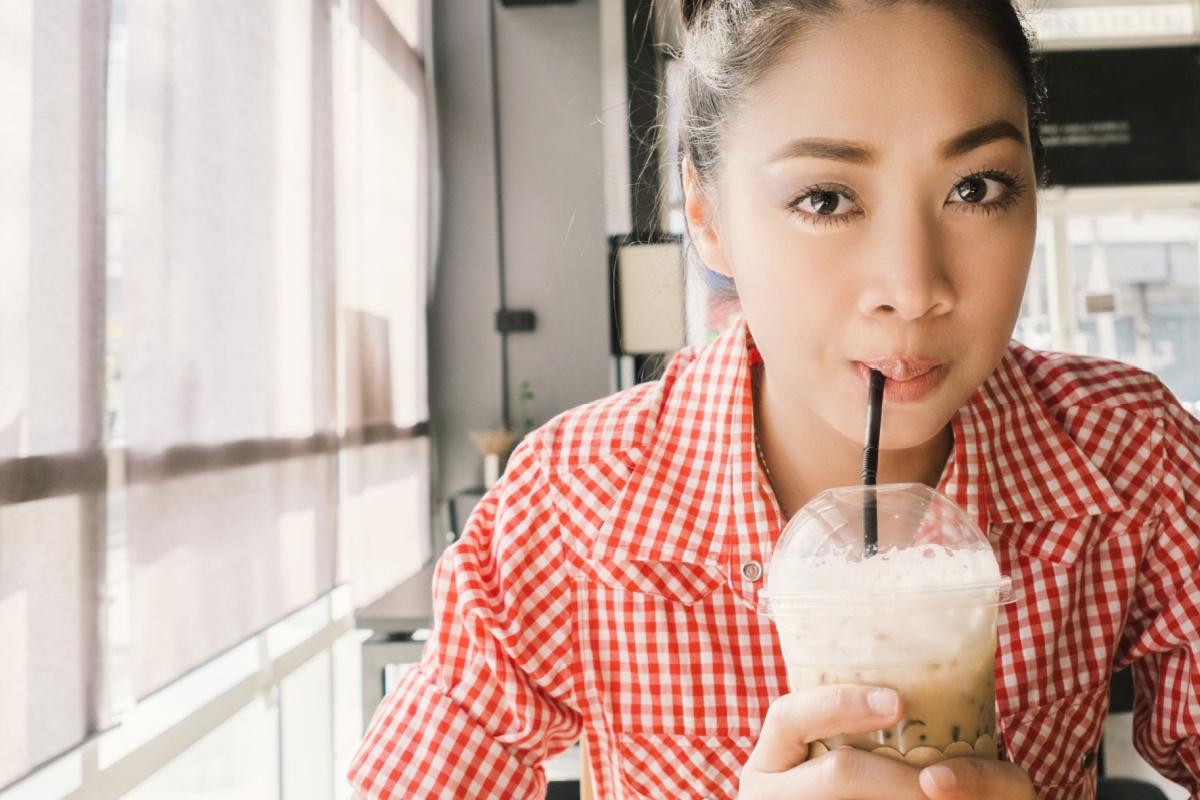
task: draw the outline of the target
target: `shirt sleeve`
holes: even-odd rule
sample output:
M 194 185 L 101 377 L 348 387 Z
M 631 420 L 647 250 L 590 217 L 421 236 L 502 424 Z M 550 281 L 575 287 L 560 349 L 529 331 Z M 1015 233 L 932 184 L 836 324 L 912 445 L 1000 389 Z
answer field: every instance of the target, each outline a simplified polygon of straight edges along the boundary
M 523 444 L 512 456 L 504 477 L 484 498 L 469 519 L 462 538 L 444 553 L 434 575 L 435 627 L 419 666 L 410 670 L 378 707 L 349 772 L 351 786 L 368 798 L 544 798 L 547 784 L 541 762 L 569 747 L 579 736 L 581 724 L 572 686 L 572 592 L 552 494 L 533 444 Z
M 1125 630 L 1125 659 L 1132 662 L 1135 687 L 1134 744 L 1139 753 L 1163 775 L 1187 788 L 1193 800 L 1200 799 L 1200 589 L 1200 423 L 1171 400 L 1162 427 L 1161 473 L 1156 476 L 1160 489 L 1159 518 L 1140 573 L 1139 582 Z

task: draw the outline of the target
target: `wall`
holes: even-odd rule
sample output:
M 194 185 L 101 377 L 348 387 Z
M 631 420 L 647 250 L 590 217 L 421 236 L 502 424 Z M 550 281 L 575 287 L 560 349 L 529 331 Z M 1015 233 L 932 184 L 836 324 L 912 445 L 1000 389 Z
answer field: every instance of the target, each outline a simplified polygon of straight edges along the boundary
M 508 335 L 508 368 L 512 422 L 519 427 L 523 418 L 515 396 L 522 381 L 528 380 L 535 395 L 526 410 L 538 425 L 568 408 L 610 392 L 608 271 L 605 229 L 601 69 L 600 0 L 521 8 L 495 7 L 498 49 L 497 94 L 494 98 L 488 3 L 478 0 L 437 0 L 431 4 L 441 172 L 442 212 L 430 311 L 430 404 L 434 449 L 435 537 L 447 528 L 443 498 L 481 482 L 481 460 L 466 431 L 496 427 L 502 422 L 501 336 L 494 329 L 494 315 L 500 303 L 500 255 L 502 247 L 507 307 L 532 309 L 537 315 L 536 331 Z M 502 215 L 497 214 L 493 100 L 498 98 Z

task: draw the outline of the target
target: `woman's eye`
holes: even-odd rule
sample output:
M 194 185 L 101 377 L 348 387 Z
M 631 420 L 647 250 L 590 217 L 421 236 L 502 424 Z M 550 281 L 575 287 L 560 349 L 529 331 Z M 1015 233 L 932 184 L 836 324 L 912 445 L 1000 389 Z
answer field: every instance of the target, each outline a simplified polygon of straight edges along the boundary
M 814 189 L 806 192 L 792 203 L 792 207 L 806 216 L 833 218 L 844 216 L 852 212 L 856 208 L 853 200 L 843 192 L 832 189 Z
M 811 194 L 803 201 L 801 205 L 804 209 L 822 216 L 827 216 L 832 215 L 836 212 L 841 201 L 841 197 L 837 193 L 828 191 L 822 191 Z
M 959 182 L 953 189 L 949 198 L 949 202 L 956 203 L 986 204 L 996 202 L 1004 196 L 1007 188 L 1001 181 L 995 179 L 977 175 L 969 177 Z

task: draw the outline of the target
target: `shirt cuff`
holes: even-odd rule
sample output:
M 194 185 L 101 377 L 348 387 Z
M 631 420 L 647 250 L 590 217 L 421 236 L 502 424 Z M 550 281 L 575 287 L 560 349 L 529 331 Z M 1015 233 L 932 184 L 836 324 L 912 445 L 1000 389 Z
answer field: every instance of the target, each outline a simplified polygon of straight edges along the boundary
M 543 798 L 547 787 L 543 769 L 522 763 L 507 747 L 497 741 L 473 720 L 466 711 L 434 685 L 418 666 L 409 670 L 376 711 L 364 741 L 351 765 L 347 778 L 354 789 L 370 800 L 396 797 L 497 799 Z

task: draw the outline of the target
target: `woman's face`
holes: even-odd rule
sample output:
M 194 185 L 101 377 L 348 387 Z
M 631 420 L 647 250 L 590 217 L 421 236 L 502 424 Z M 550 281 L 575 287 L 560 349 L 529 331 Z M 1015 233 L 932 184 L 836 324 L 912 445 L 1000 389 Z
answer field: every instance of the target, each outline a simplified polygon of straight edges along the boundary
M 699 252 L 709 266 L 734 278 L 748 325 L 763 356 L 774 407 L 796 415 L 815 415 L 848 438 L 862 439 L 869 368 L 880 368 L 887 376 L 882 446 L 912 448 L 933 439 L 1000 361 L 1015 324 L 1033 251 L 1036 223 L 1036 185 L 1024 101 L 996 53 L 950 15 L 926 8 L 902 6 L 846 16 L 829 25 L 814 26 L 767 74 L 726 125 L 721 173 L 703 192 L 690 185 L 687 214 Z

